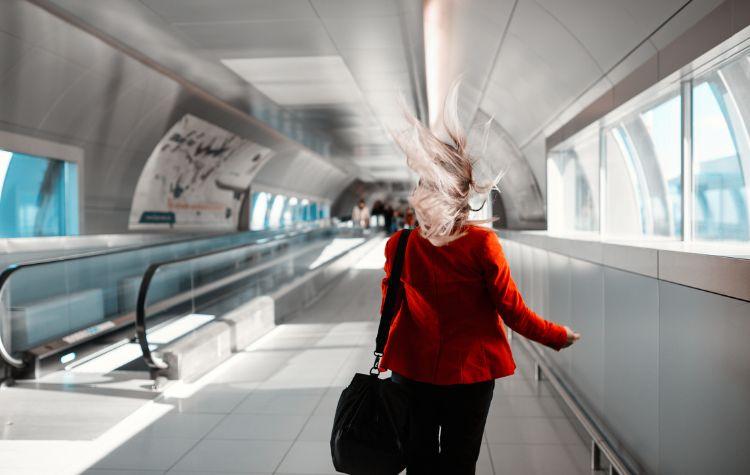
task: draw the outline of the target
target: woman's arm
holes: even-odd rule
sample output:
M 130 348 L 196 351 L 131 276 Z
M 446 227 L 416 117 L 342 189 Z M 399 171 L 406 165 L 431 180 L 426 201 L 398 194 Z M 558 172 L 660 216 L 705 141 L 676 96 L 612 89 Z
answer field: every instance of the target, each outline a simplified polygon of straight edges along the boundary
M 487 237 L 483 251 L 482 262 L 486 282 L 496 308 L 504 322 L 512 329 L 523 336 L 557 350 L 570 345 L 580 337 L 568 328 L 546 320 L 535 313 L 526 305 L 511 276 L 510 269 L 497 236 L 493 233 L 487 233 Z

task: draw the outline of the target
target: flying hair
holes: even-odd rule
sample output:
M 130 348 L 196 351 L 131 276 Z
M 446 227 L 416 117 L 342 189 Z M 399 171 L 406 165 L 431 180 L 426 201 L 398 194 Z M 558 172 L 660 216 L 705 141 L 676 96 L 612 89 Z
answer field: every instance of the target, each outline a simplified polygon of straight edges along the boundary
M 479 160 L 470 154 L 466 132 L 459 121 L 458 112 L 458 92 L 460 83 L 456 82 L 450 89 L 446 97 L 442 113 L 442 124 L 447 135 L 446 140 L 442 140 L 431 130 L 405 109 L 404 114 L 408 125 L 407 129 L 394 135 L 395 140 L 406 155 L 407 164 L 418 176 L 419 180 L 412 193 L 409 202 L 415 211 L 421 235 L 436 245 L 443 245 L 463 235 L 467 225 L 486 223 L 493 220 L 469 220 L 471 197 L 478 195 L 485 195 L 493 188 L 497 189 L 497 184 L 502 177 L 503 173 L 486 182 L 480 182 L 476 179 L 475 166 Z M 485 149 L 490 128 L 490 121 L 484 125 L 481 140 L 481 148 Z

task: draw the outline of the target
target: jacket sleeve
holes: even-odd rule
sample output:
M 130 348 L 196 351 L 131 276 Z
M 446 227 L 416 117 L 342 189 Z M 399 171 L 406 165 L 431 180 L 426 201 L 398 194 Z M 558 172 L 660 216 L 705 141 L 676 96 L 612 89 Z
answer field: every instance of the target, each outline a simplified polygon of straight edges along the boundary
M 531 310 L 525 303 L 510 274 L 510 269 L 503 252 L 498 237 L 493 233 L 488 233 L 481 257 L 485 280 L 496 308 L 504 322 L 512 329 L 525 337 L 557 350 L 561 349 L 567 342 L 567 332 L 562 326 L 544 319 Z

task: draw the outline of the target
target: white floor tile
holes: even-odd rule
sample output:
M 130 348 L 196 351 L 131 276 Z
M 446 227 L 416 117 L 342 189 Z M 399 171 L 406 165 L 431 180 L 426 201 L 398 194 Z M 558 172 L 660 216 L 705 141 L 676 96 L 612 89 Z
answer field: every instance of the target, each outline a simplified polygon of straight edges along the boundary
M 515 376 L 497 379 L 494 393 L 496 398 L 501 395 L 518 396 L 549 396 L 553 394 L 547 383 L 542 382 L 531 379 L 525 379 Z
M 330 441 L 334 417 L 333 414 L 327 414 L 325 415 L 314 415 L 310 417 L 299 436 L 297 440 L 304 441 L 316 441 L 323 442 Z
M 485 429 L 487 439 L 490 444 L 511 444 L 515 443 L 530 444 L 575 444 L 582 445 L 582 441 L 568 420 L 560 418 L 512 417 L 488 417 Z
M 195 440 L 182 438 L 167 438 L 135 437 L 96 463 L 93 468 L 144 470 L 167 470 L 195 444 Z
M 180 413 L 172 411 L 166 414 L 141 432 L 139 436 L 151 437 L 174 438 L 186 438 L 197 440 L 203 438 L 225 416 L 221 414 Z
M 326 442 L 319 442 L 299 441 L 294 443 L 291 449 L 282 462 L 278 469 L 278 473 L 299 474 L 336 474 L 337 472 L 333 466 L 330 449 L 330 445 Z
M 486 443 L 483 443 L 481 449 L 479 457 L 477 461 L 476 468 L 476 475 L 493 475 L 492 463 L 491 462 L 488 447 Z
M 588 453 L 585 447 L 576 445 L 511 444 L 500 445 L 490 444 L 489 448 L 491 453 L 496 475 L 577 475 L 590 474 Z
M 246 439 L 269 440 L 285 440 L 292 441 L 296 439 L 309 416 L 303 415 L 273 414 L 246 414 L 234 413 L 225 418 L 208 436 L 209 439 Z
M 189 397 L 181 398 L 165 398 L 162 402 L 168 404 L 174 405 L 177 411 L 183 413 L 207 413 L 226 414 L 230 412 L 257 387 L 258 383 L 226 383 L 224 384 L 211 384 L 199 390 L 194 394 Z
M 285 388 L 270 389 L 259 389 L 252 393 L 241 403 L 235 408 L 234 413 L 282 414 L 305 415 L 309 415 L 315 408 L 321 399 L 324 390 L 321 388 L 304 388 L 284 389 Z
M 490 409 L 490 416 L 499 417 L 565 417 L 565 414 L 555 399 L 551 397 L 540 397 L 510 396 L 499 394 L 494 396 Z
M 232 471 L 241 472 L 273 472 L 281 461 L 292 442 L 274 441 L 232 440 L 213 440 L 207 439 L 202 441 L 186 455 L 173 467 L 176 471 L 195 471 L 203 473 L 215 471 L 222 472 Z
M 151 470 L 122 470 L 116 469 L 112 470 L 106 469 L 92 469 L 84 472 L 83 471 L 83 475 L 161 475 L 165 473 L 164 471 L 160 470 L 155 471 Z

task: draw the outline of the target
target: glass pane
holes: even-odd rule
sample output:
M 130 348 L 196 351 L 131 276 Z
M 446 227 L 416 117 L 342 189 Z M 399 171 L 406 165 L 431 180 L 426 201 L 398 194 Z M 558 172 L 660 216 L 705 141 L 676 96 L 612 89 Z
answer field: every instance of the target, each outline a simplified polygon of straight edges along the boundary
M 290 226 L 294 223 L 295 219 L 294 219 L 298 202 L 297 198 L 292 197 L 287 201 L 287 205 L 284 211 L 283 216 L 283 222 L 284 226 Z
M 27 155 L 0 150 L 0 237 L 62 236 L 78 234 L 78 202 L 77 165 L 63 161 Z
M 750 154 L 746 124 L 750 117 L 750 65 L 746 55 L 695 80 L 693 91 L 693 116 L 694 236 L 699 239 L 748 241 L 750 237 L 749 227 L 747 179 L 750 174 Z
M 263 192 L 253 192 L 251 219 L 251 230 L 261 230 L 265 229 L 267 224 L 266 219 L 269 195 Z
M 286 198 L 282 195 L 276 195 L 273 200 L 271 207 L 269 218 L 269 223 L 268 223 L 271 228 L 278 228 L 281 224 L 281 220 L 283 211 L 285 206 Z
M 599 230 L 599 134 L 586 131 L 563 146 L 552 151 L 548 159 L 548 226 L 551 232 L 594 232 Z
M 655 104 L 651 104 L 619 121 L 605 131 L 606 181 L 606 235 L 622 237 L 654 237 L 679 238 L 682 233 L 681 115 L 681 99 L 678 93 L 673 93 Z

